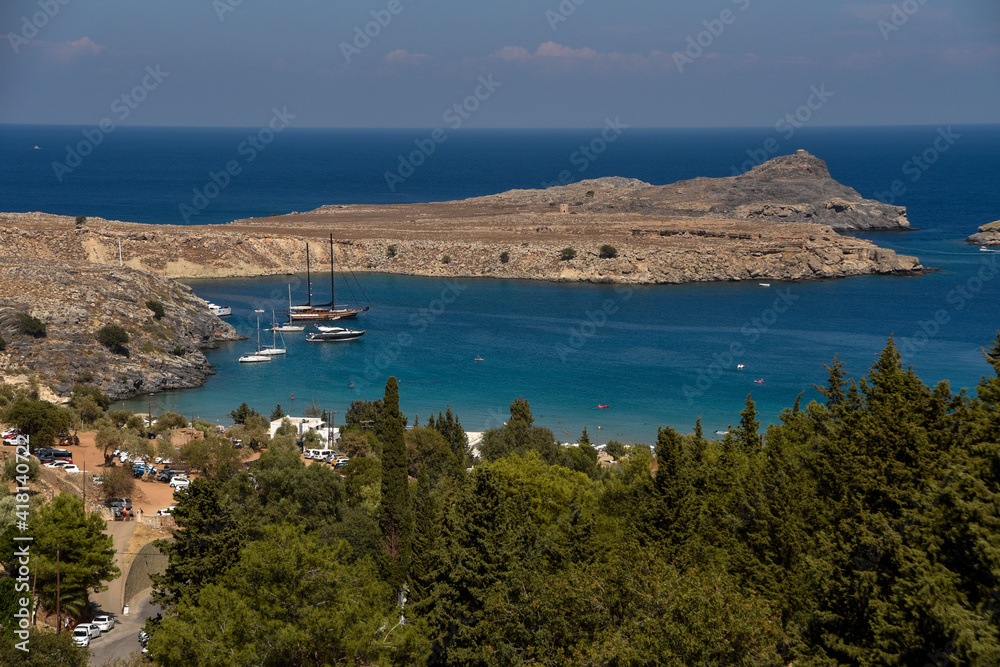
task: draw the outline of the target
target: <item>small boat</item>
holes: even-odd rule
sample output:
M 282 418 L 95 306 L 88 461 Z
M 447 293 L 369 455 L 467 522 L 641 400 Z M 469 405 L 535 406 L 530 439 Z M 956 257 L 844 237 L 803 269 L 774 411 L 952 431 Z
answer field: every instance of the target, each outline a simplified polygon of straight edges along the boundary
M 602 409 L 611 407 L 610 406 L 610 404 L 599 404 L 598 403 L 597 408 Z
M 274 311 L 272 311 L 272 324 L 270 328 L 271 331 L 284 332 L 299 332 L 304 331 L 305 326 L 295 324 L 291 321 L 284 323 L 277 323 Z M 289 285 L 289 307 L 291 310 L 291 285 Z
M 728 431 L 716 430 L 713 432 L 717 435 L 726 435 L 729 433 Z
M 365 334 L 367 330 L 357 330 L 338 327 L 323 327 L 323 331 L 310 333 L 306 339 L 311 342 L 340 341 L 353 340 L 358 338 Z
M 741 363 L 737 365 L 737 369 L 739 370 L 743 370 L 745 367 L 745 365 Z
M 209 303 L 208 306 L 210 311 L 214 315 L 221 317 L 227 316 L 231 315 L 232 311 L 231 307 L 225 306 L 220 306 L 213 303 Z
M 764 287 L 769 287 L 771 286 L 770 283 L 759 283 L 759 286 Z
M 263 355 L 272 356 L 283 355 L 287 353 L 287 351 L 282 338 L 282 347 L 278 348 L 276 343 L 279 335 L 278 331 L 272 326 L 271 330 L 272 334 L 272 346 L 267 348 L 263 348 L 258 351 L 258 354 Z
M 993 248 L 986 246 L 981 246 L 980 245 L 979 250 L 983 252 L 1000 252 L 1000 248 Z
M 474 361 L 479 362 L 481 362 L 485 360 L 480 356 L 477 355 L 474 360 Z
M 254 353 L 244 355 L 238 358 L 239 363 L 255 363 L 271 361 L 272 356 L 268 354 L 264 354 L 260 344 L 260 319 L 258 314 L 257 321 L 257 347 Z

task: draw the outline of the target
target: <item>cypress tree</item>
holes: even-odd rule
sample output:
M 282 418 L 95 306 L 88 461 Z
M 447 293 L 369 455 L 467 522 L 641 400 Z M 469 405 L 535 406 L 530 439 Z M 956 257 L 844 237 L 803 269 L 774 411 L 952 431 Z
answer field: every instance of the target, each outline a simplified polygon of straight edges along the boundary
M 381 489 L 381 525 L 384 549 L 382 556 L 383 576 L 396 592 L 406 584 L 410 563 L 413 520 L 409 496 L 406 452 L 402 417 L 399 411 L 398 381 L 394 376 L 387 381 L 383 403 L 382 432 L 383 443 Z
M 750 455 L 760 450 L 761 440 L 758 431 L 760 426 L 760 422 L 756 417 L 755 404 L 752 399 L 752 394 L 748 394 L 745 407 L 741 414 L 741 420 L 738 435 L 739 440 L 744 452 Z

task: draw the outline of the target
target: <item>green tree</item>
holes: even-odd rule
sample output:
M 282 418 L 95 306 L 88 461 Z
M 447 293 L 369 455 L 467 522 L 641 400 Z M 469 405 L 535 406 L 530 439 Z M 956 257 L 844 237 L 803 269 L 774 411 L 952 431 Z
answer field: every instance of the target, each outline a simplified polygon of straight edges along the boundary
M 114 564 L 115 554 L 112 538 L 104 533 L 107 523 L 97 514 L 84 512 L 82 498 L 66 493 L 61 493 L 31 516 L 29 530 L 34 539 L 31 551 L 37 558 L 38 588 L 43 604 L 50 609 L 55 609 L 57 581 L 56 564 L 58 550 L 60 588 L 63 595 L 81 594 L 86 600 L 86 591 L 102 591 L 108 589 L 104 583 L 116 579 L 120 574 L 120 569 Z
M 605 446 L 605 452 L 619 462 L 623 457 L 624 458 L 628 451 L 625 445 L 619 441 L 612 439 Z
M 267 528 L 260 539 L 248 544 L 231 570 L 193 596 L 179 602 L 176 615 L 166 617 L 150 640 L 149 649 L 154 660 L 163 666 L 201 664 L 209 666 L 239 664 L 269 665 L 310 664 L 425 664 L 429 648 L 414 625 L 402 624 L 385 585 L 378 581 L 374 567 L 366 560 L 352 562 L 350 550 L 343 540 L 330 544 L 291 525 Z
M 7 411 L 5 421 L 16 426 L 23 432 L 30 436 L 32 448 L 50 446 L 56 436 L 69 430 L 72 423 L 70 411 L 42 400 L 34 400 L 24 397 L 20 397 L 11 404 Z
M 148 300 L 146 303 L 147 308 L 153 313 L 154 319 L 159 320 L 163 318 L 165 314 L 164 306 L 161 302 L 154 300 Z
M 274 421 L 283 419 L 286 416 L 280 404 L 277 404 L 272 412 L 270 416 L 270 421 Z
M 599 256 L 602 258 L 613 258 L 617 257 L 618 253 L 617 249 L 614 246 L 607 244 L 600 246 Z
M 6 351 L 7 346 L 7 342 L 6 341 L 3 337 L 4 336 L 0 335 L 0 352 L 2 352 Z
M 31 628 L 29 632 L 29 637 L 26 644 L 27 651 L 21 650 L 15 646 L 22 641 L 5 633 L 0 636 L 0 662 L 6 667 L 87 667 L 89 660 L 89 649 L 75 645 L 70 632 L 59 633 L 40 631 Z
M 499 256 L 501 263 L 505 264 L 509 262 L 510 258 L 510 253 L 507 251 L 502 251 Z
M 101 475 L 102 482 L 97 488 L 97 492 L 100 498 L 107 499 L 118 497 L 132 497 L 135 491 L 135 478 L 131 470 L 125 467 L 115 467 L 103 471 Z
M 129 341 L 129 336 L 125 329 L 118 325 L 112 324 L 103 326 L 97 333 L 96 338 L 101 344 L 113 352 L 121 354 L 126 350 L 126 346 Z
M 561 250 L 560 255 L 560 259 L 564 261 L 568 261 L 573 259 L 577 256 L 577 252 L 573 247 L 568 247 Z
M 383 443 L 381 462 L 381 525 L 384 544 L 384 553 L 381 560 L 384 579 L 393 590 L 400 590 L 407 580 L 411 555 L 412 511 L 410 504 L 407 471 L 407 460 L 403 421 L 399 409 L 398 383 L 395 377 L 390 377 L 387 382 L 383 401 L 384 407 L 381 427 Z
M 164 575 L 153 575 L 154 597 L 158 604 L 174 605 L 187 595 L 193 598 L 207 585 L 220 579 L 224 573 L 238 561 L 240 551 L 247 538 L 248 527 L 245 519 L 228 496 L 222 490 L 219 484 L 197 478 L 180 498 L 172 514 L 179 528 L 174 533 L 172 540 L 159 540 L 155 544 L 169 559 Z
M 250 408 L 245 401 L 235 410 L 230 412 L 229 415 L 233 420 L 235 424 L 241 425 L 246 423 L 251 417 L 261 417 L 260 413 Z
M 47 332 L 46 324 L 39 319 L 26 312 L 18 312 L 16 315 L 21 332 L 35 338 L 40 338 L 46 336 Z

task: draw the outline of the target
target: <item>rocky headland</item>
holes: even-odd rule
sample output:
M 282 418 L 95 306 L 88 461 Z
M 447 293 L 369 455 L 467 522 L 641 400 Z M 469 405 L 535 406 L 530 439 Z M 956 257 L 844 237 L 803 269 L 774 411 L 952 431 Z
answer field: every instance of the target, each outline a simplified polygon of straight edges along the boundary
M 867 199 L 832 179 L 824 161 L 801 151 L 772 160 L 739 176 L 654 185 L 628 178 L 602 178 L 540 190 L 516 190 L 458 201 L 419 204 L 324 206 L 313 211 L 206 226 L 153 225 L 35 213 L 0 213 L 0 332 L 9 345 L 0 358 L 0 368 L 33 370 L 63 396 L 78 381 L 93 382 L 114 398 L 197 385 L 212 371 L 200 350 L 239 336 L 186 287 L 171 279 L 274 275 L 305 272 L 308 241 L 314 270 L 325 273 L 330 260 L 329 234 L 333 234 L 333 263 L 344 269 L 427 276 L 512 278 L 609 283 L 673 284 L 706 281 L 822 279 L 871 274 L 914 274 L 923 270 L 917 258 L 898 254 L 837 230 L 908 229 L 904 209 Z M 130 333 L 126 353 L 105 349 L 95 338 L 104 324 L 118 324 Z M 26 312 L 47 324 L 47 336 L 36 339 L 20 331 L 16 313 Z M 149 299 L 163 303 L 165 316 L 157 320 L 146 304 Z
M 1000 220 L 982 225 L 978 228 L 978 232 L 968 237 L 967 241 L 974 244 L 984 246 L 1000 246 Z
M 214 347 L 221 341 L 242 339 L 231 326 L 210 313 L 205 302 L 193 294 L 188 287 L 157 275 L 116 266 L 100 266 L 81 261 L 63 260 L 56 263 L 35 258 L 6 257 L 0 266 L 0 333 L 7 347 L 0 355 L 0 375 L 17 383 L 27 371 L 33 373 L 58 395 L 66 396 L 77 382 L 95 385 L 114 400 L 163 390 L 200 386 L 212 369 L 201 350 Z M 122 348 L 108 349 L 97 340 L 97 332 L 108 323 L 124 328 L 130 339 Z M 45 335 L 27 334 L 17 314 L 25 313 L 45 323 Z M 150 300 L 163 306 L 163 316 L 158 318 L 147 304 Z

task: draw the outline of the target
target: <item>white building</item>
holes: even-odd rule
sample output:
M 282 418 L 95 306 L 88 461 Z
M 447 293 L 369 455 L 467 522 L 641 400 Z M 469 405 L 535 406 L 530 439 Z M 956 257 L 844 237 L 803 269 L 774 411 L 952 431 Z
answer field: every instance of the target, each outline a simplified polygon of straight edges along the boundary
M 339 427 L 333 427 L 331 434 L 329 425 L 319 418 L 285 416 L 283 419 L 270 421 L 270 437 L 274 437 L 278 429 L 286 419 L 296 430 L 297 436 L 301 437 L 311 430 L 315 430 L 320 439 L 320 443 L 323 448 L 328 448 L 331 444 L 335 444 L 339 438 Z M 332 443 L 327 441 L 331 439 L 332 435 Z

